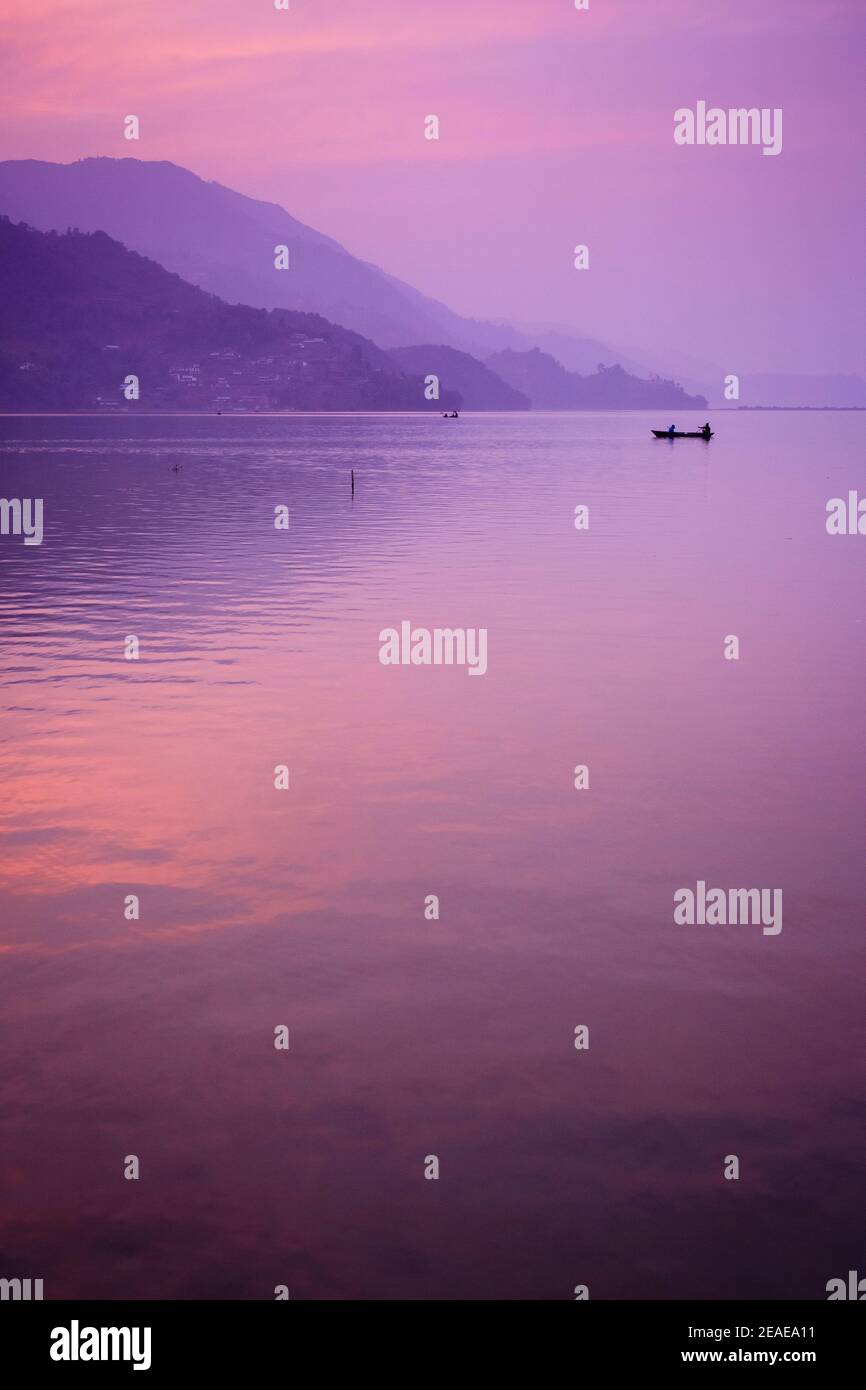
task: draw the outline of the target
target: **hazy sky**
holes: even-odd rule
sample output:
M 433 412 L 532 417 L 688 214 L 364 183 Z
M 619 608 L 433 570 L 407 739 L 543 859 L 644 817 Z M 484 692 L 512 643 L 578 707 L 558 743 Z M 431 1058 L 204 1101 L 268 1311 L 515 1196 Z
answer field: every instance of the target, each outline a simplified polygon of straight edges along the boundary
M 249 194 L 282 203 L 297 217 L 462 312 L 526 322 L 565 324 L 657 361 L 661 353 L 705 360 L 730 371 L 866 371 L 864 336 L 866 0 L 591 0 L 588 12 L 575 11 L 573 0 L 292 0 L 286 13 L 261 0 L 0 0 L 0 157 L 69 161 L 93 154 L 168 159 Z M 775 158 L 752 146 L 680 147 L 673 142 L 674 111 L 703 99 L 711 106 L 783 108 L 783 149 Z M 123 117 L 134 112 L 142 123 L 139 143 L 123 139 Z M 442 122 L 439 142 L 424 140 L 424 118 L 433 113 Z M 576 243 L 590 246 L 590 270 L 572 268 Z

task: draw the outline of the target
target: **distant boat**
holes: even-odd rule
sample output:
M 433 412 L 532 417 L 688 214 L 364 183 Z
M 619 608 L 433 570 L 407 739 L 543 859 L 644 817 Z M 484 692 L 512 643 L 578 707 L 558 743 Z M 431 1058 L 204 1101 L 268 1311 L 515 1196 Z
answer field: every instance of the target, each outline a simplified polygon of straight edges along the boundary
M 657 438 L 697 438 L 708 439 L 714 437 L 714 433 L 711 430 L 708 434 L 703 431 L 687 432 L 676 431 L 672 433 L 667 430 L 652 430 L 653 435 Z

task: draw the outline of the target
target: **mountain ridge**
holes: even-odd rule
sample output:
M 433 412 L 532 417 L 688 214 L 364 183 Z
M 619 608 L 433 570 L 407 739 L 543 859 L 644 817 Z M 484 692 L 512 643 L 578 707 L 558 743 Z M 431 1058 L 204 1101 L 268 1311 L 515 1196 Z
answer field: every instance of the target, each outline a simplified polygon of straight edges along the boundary
M 99 230 L 227 301 L 265 308 L 282 307 L 317 313 L 390 349 L 439 342 L 482 359 L 503 348 L 529 349 L 535 342 L 515 326 L 463 316 L 372 263 L 353 256 L 342 244 L 301 222 L 279 204 L 252 198 L 170 162 L 99 156 L 64 164 L 38 160 L 0 160 L 0 212 L 42 230 Z M 569 340 L 577 352 L 587 351 L 610 365 L 626 357 L 576 333 Z M 289 245 L 290 269 L 274 270 L 274 246 Z
M 461 406 L 460 394 L 444 391 L 435 403 L 425 399 L 423 380 L 406 375 L 378 345 L 317 315 L 228 304 L 99 231 L 43 232 L 0 216 L 0 408 L 45 410 L 102 408 L 239 410 L 244 409 L 365 409 L 435 410 Z M 140 394 L 127 396 L 123 388 L 133 376 Z
M 299 220 L 278 203 L 251 197 L 214 180 L 206 180 L 174 162 L 95 156 L 65 164 L 33 159 L 0 161 L 0 212 L 43 230 L 101 230 L 227 302 L 319 313 L 387 349 L 437 343 L 465 352 L 484 362 L 500 350 L 525 351 L 538 347 L 579 375 L 616 364 L 642 380 L 675 378 L 687 392 L 706 396 L 714 407 L 730 404 L 723 396 L 724 373 L 714 365 L 680 352 L 645 353 L 640 348 L 612 349 L 605 343 L 560 324 L 535 325 L 469 317 L 458 313 L 371 262 L 352 255 L 340 242 Z M 855 373 L 827 376 L 741 370 L 741 400 L 746 404 L 860 405 L 866 394 L 866 382 Z M 289 244 L 293 269 L 274 271 L 274 245 Z
M 534 409 L 568 410 L 589 409 L 707 409 L 707 399 L 702 395 L 690 395 L 676 382 L 659 378 L 647 379 L 635 377 L 618 364 L 608 367 L 600 364 L 593 375 L 584 375 L 567 370 L 556 358 L 536 347 L 524 353 L 509 349 L 487 358 L 487 366 L 516 390 L 523 391 L 532 401 Z

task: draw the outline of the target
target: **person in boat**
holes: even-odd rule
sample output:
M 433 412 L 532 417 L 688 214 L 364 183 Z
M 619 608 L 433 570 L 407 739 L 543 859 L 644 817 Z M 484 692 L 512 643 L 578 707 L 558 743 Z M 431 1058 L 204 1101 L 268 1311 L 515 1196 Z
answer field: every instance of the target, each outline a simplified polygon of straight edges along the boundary
M 674 436 L 676 429 L 675 425 L 671 424 L 668 428 L 667 434 L 668 433 L 670 437 Z
M 712 431 L 709 422 L 706 422 L 702 428 L 700 432 L 705 439 L 709 439 L 712 435 Z

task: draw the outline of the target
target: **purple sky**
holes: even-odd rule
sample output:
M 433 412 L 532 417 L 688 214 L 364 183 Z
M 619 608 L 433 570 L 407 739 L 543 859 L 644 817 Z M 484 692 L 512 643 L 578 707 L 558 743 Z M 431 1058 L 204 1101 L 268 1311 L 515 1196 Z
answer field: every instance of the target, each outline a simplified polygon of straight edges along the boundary
M 145 5 L 103 0 L 0 0 L 0 157 L 68 161 L 92 154 L 168 159 L 254 196 L 282 202 L 294 215 L 466 314 L 571 326 L 652 360 L 669 353 L 683 371 L 692 358 L 731 371 L 866 371 L 863 294 L 866 7 L 860 0 L 591 0 L 588 13 L 560 0 L 292 0 L 289 13 L 274 10 L 273 0 L 151 0 Z M 677 147 L 672 113 L 701 99 L 722 107 L 782 107 L 783 153 L 770 159 L 756 147 Z M 138 143 L 122 139 L 122 118 L 132 112 L 142 120 Z M 442 121 L 439 143 L 423 139 L 423 121 L 432 112 Z M 589 244 L 590 271 L 572 269 L 572 247 Z

